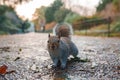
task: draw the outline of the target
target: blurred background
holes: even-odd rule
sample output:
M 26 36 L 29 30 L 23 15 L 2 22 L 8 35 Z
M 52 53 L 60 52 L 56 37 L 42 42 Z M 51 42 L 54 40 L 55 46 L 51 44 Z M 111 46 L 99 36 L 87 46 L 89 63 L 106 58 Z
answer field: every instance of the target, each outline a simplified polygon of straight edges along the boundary
M 74 30 L 74 34 L 77 35 L 97 36 L 111 36 L 120 37 L 120 0 L 0 0 L 0 35 L 17 34 L 32 32 L 43 32 L 45 33 L 52 32 L 53 27 L 58 23 L 66 22 L 72 25 Z

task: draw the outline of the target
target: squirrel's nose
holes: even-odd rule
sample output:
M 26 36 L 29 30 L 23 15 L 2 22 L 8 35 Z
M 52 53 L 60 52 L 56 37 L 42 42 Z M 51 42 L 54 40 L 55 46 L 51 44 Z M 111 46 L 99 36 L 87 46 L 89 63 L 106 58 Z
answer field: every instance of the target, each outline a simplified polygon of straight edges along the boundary
M 54 47 L 56 46 L 52 45 L 52 49 L 56 48 Z

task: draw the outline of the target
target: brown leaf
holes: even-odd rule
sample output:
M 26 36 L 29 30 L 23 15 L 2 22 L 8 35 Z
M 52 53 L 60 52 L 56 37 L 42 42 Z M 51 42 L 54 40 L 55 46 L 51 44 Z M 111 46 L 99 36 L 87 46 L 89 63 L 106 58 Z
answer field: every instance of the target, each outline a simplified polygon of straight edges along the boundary
M 0 74 L 2 75 L 6 74 L 6 71 L 8 67 L 6 65 L 2 65 L 1 67 L 0 65 Z

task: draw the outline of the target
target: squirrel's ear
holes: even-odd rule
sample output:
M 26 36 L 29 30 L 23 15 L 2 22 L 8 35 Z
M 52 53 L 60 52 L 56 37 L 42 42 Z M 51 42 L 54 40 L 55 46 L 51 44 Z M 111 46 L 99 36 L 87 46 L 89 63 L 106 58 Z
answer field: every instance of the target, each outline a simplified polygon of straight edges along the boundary
M 48 36 L 49 38 L 50 36 L 50 32 Z

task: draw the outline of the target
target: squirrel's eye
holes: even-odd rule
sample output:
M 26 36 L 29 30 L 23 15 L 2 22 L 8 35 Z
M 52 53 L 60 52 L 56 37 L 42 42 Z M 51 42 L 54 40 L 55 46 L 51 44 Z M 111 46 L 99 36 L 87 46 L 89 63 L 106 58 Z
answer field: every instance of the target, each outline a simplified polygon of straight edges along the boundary
M 47 42 L 49 43 L 49 39 Z

